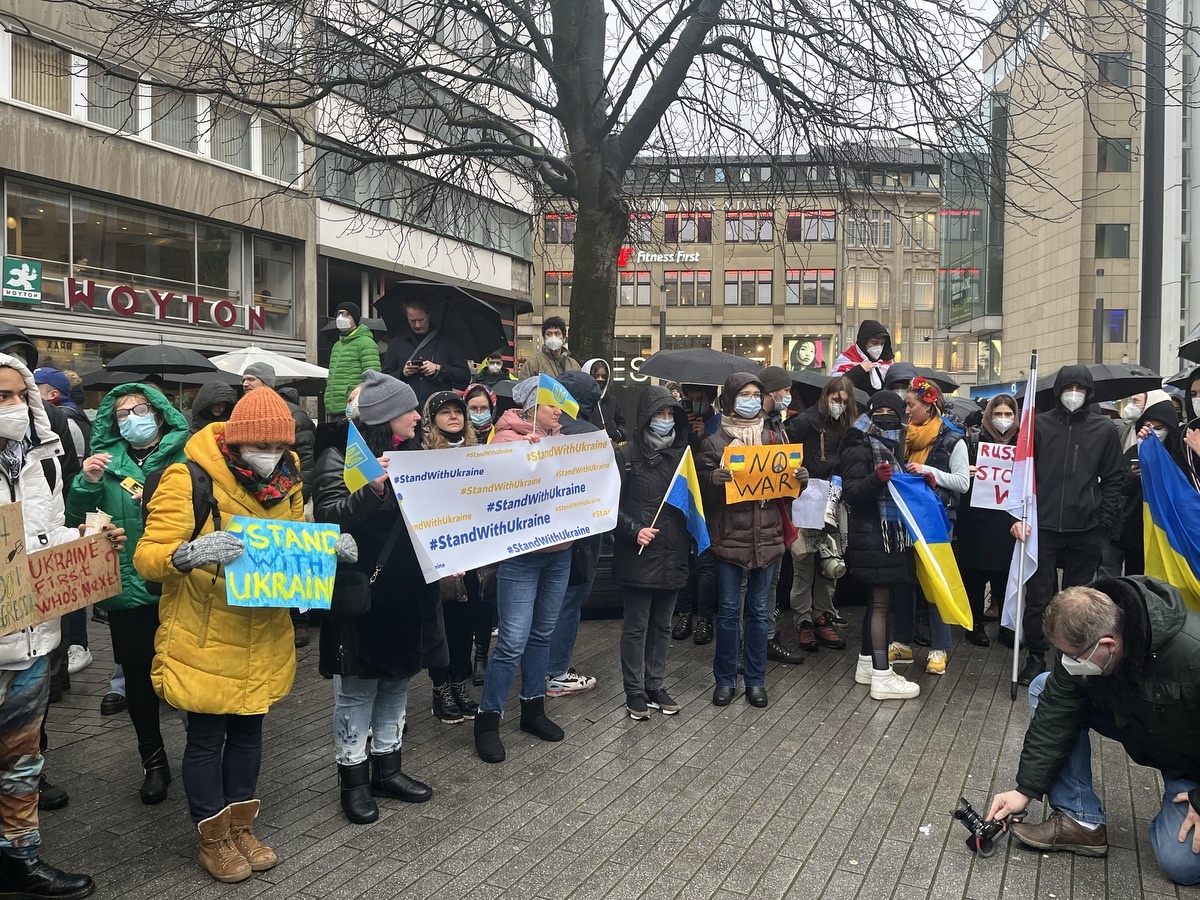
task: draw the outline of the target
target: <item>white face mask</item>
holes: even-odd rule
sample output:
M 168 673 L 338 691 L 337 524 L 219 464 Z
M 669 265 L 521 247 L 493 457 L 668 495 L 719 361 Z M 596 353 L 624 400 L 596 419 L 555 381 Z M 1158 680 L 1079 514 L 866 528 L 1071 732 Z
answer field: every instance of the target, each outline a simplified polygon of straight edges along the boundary
M 1122 410 L 1122 416 L 1125 421 L 1134 422 L 1140 417 L 1142 411 L 1137 405 L 1130 401 Z
M 564 342 L 562 338 L 555 336 L 544 338 L 545 347 L 552 352 L 557 352 L 562 349 Z
M 828 405 L 829 413 L 832 419 L 837 420 L 841 418 L 845 411 L 845 405 L 837 402 L 829 402 Z
M 1168 428 L 1153 428 L 1152 430 L 1154 434 L 1162 444 L 1166 442 L 1170 433 Z
M 0 407 L 0 438 L 17 441 L 24 438 L 30 425 L 28 404 L 23 403 Z
M 283 455 L 283 452 L 274 452 L 243 450 L 241 454 L 241 459 L 248 464 L 255 473 L 261 478 L 267 478 L 273 473 Z
M 339 332 L 346 333 L 352 330 L 354 326 L 351 318 L 339 315 L 336 319 L 336 326 Z
M 1073 391 L 1064 391 L 1061 395 L 1060 400 L 1064 408 L 1071 412 L 1075 412 L 1083 406 L 1086 396 L 1084 392 L 1071 390 Z
M 1200 397 L 1193 397 L 1191 400 L 1191 405 L 1193 412 L 1194 416 L 1200 417 Z
M 1100 642 L 1096 644 L 1084 659 L 1071 658 L 1064 654 L 1061 658 L 1062 667 L 1070 674 L 1074 676 L 1098 676 L 1103 674 L 1104 668 L 1091 661 L 1091 657 L 1096 651 Z
M 1009 429 L 1014 425 L 1014 419 L 1007 417 L 993 417 L 992 422 L 994 428 L 1001 434 L 1006 434 Z
M 877 346 L 871 346 L 866 348 L 866 355 L 873 361 L 878 361 L 880 358 L 884 349 L 882 345 Z
M 503 366 L 502 363 L 488 363 L 487 366 L 489 373 L 493 374 L 497 374 L 501 371 Z

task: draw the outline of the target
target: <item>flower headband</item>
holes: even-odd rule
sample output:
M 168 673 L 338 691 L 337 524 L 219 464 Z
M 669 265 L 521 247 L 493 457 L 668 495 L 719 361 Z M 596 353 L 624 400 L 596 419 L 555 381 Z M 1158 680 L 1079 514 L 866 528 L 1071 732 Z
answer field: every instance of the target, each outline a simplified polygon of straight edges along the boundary
M 927 378 L 923 376 L 918 376 L 912 381 L 910 390 L 924 403 L 936 406 L 940 400 L 940 393 L 937 387 Z

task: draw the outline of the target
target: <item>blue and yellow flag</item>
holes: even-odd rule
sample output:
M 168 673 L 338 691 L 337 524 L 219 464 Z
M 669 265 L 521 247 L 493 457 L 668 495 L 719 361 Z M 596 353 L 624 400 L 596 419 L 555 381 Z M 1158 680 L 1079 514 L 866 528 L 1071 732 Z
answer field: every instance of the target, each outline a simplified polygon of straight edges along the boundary
M 578 416 L 579 410 L 579 405 L 563 385 L 547 374 L 541 373 L 539 377 L 536 401 L 537 405 L 546 405 L 559 408 L 565 413 L 573 418 Z
M 927 600 L 935 604 L 944 622 L 972 629 L 973 622 L 968 599 L 951 545 L 950 523 L 942 501 L 920 476 L 896 472 L 888 483 L 890 493 L 897 505 L 910 533 L 917 556 L 916 567 L 918 579 Z
M 1139 456 L 1144 503 L 1143 521 L 1144 527 L 1145 575 L 1165 581 L 1179 590 L 1190 609 L 1200 611 L 1200 531 L 1196 528 L 1200 520 L 1200 494 L 1192 486 L 1158 439 L 1149 438 L 1141 442 Z
M 703 553 L 710 545 L 698 479 L 690 446 L 684 452 L 667 492 L 664 502 L 683 512 L 686 517 L 688 531 L 696 542 L 698 553 Z
M 371 481 L 385 474 L 383 467 L 369 448 L 353 422 L 349 420 L 343 479 L 348 489 L 353 493 L 365 486 Z

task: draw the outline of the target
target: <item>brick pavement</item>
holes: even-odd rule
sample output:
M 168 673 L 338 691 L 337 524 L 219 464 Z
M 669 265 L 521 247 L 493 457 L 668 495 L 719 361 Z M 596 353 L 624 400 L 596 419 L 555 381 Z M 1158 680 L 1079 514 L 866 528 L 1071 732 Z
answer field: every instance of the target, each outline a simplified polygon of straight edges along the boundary
M 1009 703 L 1005 648 L 956 645 L 945 677 L 917 674 L 924 694 L 915 702 L 876 703 L 853 680 L 855 641 L 845 653 L 822 650 L 797 667 L 769 665 L 770 707 L 756 711 L 739 698 L 724 710 L 711 706 L 711 645 L 673 644 L 666 687 L 685 705 L 682 714 L 636 723 L 624 715 L 617 653 L 620 621 L 590 621 L 582 624 L 575 667 L 599 678 L 598 689 L 583 696 L 548 700 L 550 712 L 567 730 L 564 744 L 544 744 L 518 731 L 512 707 L 501 732 L 510 756 L 496 767 L 475 758 L 470 723 L 444 727 L 430 716 L 428 678 L 413 679 L 404 769 L 434 786 L 434 800 L 416 807 L 382 800 L 377 823 L 353 826 L 341 816 L 330 735 L 331 685 L 316 673 L 316 641 L 302 652 L 296 687 L 266 718 L 260 834 L 280 852 L 281 865 L 238 886 L 218 885 L 199 868 L 178 772 L 185 733 L 178 715 L 164 708 L 164 731 L 175 777 L 167 803 L 145 808 L 136 798 L 140 775 L 132 729 L 125 715 L 105 718 L 97 711 L 112 666 L 107 628 L 89 623 L 96 662 L 74 677 L 73 691 L 51 710 L 47 775 L 72 794 L 67 809 L 43 814 L 46 859 L 57 865 L 96 876 L 99 897 L 150 898 L 452 898 L 533 900 L 755 898 L 929 898 L 1090 900 L 1200 896 L 1200 889 L 1177 889 L 1160 874 L 1148 845 L 1147 824 L 1157 811 L 1161 786 L 1156 772 L 1130 765 L 1118 745 L 1102 740 L 1095 768 L 1109 815 L 1108 860 L 1037 854 L 1014 843 L 987 861 L 974 858 L 962 844 L 967 832 L 947 814 L 961 793 L 983 812 L 994 786 L 1009 788 L 1028 715 L 1026 702 Z

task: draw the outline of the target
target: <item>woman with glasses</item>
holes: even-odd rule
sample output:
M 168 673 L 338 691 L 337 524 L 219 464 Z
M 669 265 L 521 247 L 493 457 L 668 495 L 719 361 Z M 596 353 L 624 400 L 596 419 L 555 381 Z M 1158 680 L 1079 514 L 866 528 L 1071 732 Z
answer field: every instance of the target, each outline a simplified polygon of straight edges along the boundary
M 159 624 L 159 594 L 151 592 L 132 564 L 135 548 L 143 532 L 141 489 L 148 475 L 184 459 L 184 447 L 190 434 L 187 420 L 159 390 L 144 384 L 127 384 L 113 388 L 101 402 L 93 427 L 90 457 L 84 460 L 68 494 L 66 512 L 68 525 L 83 524 L 87 513 L 99 509 L 112 516 L 114 525 L 124 528 L 129 539 L 120 552 L 121 593 L 96 605 L 108 613 L 115 662 L 124 668 L 126 687 L 126 707 L 134 727 L 145 777 L 139 793 L 142 803 L 149 805 L 165 801 L 171 776 L 159 723 L 159 701 L 151 682 L 155 635 Z

